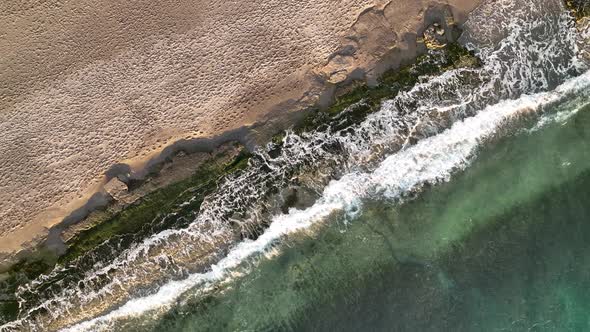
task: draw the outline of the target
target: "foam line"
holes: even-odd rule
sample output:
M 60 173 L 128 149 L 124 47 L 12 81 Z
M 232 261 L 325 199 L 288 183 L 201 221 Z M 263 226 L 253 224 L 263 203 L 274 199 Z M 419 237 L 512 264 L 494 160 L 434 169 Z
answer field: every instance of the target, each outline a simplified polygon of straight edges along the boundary
M 275 216 L 268 229 L 257 240 L 240 242 L 224 259 L 213 265 L 210 272 L 193 274 L 183 280 L 170 282 L 159 289 L 158 293 L 145 297 L 131 300 L 121 307 L 103 316 L 73 326 L 63 331 L 94 331 L 108 328 L 117 320 L 141 315 L 153 311 L 169 308 L 183 293 L 195 287 L 209 285 L 226 279 L 232 271 L 246 260 L 264 254 L 285 235 L 296 233 L 324 220 L 328 216 L 335 213 L 344 213 L 352 217 L 362 209 L 362 200 L 370 195 L 378 195 L 393 199 L 398 199 L 428 183 L 433 184 L 449 180 L 455 172 L 465 169 L 475 157 L 477 149 L 499 130 L 525 114 L 540 112 L 547 106 L 557 102 L 574 93 L 588 93 L 590 86 L 590 70 L 584 74 L 568 81 L 553 91 L 523 96 L 516 100 L 505 101 L 488 107 L 473 117 L 456 123 L 449 129 L 440 134 L 423 140 L 416 144 L 385 159 L 375 171 L 370 173 L 350 173 L 337 180 L 333 181 L 324 189 L 323 194 L 316 204 L 304 210 L 291 209 L 289 213 Z

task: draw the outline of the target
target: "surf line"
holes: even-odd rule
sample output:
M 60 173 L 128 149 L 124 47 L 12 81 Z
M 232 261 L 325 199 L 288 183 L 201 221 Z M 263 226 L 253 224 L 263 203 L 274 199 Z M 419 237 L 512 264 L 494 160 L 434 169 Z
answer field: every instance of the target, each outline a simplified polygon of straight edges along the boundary
M 590 83 L 590 70 L 583 74 L 567 81 L 552 91 L 523 96 L 514 100 L 506 100 L 487 107 L 474 116 L 455 123 L 452 127 L 439 134 L 420 141 L 416 144 L 386 158 L 375 171 L 368 173 L 350 173 L 337 180 L 333 180 L 327 185 L 318 201 L 310 207 L 302 210 L 292 209 L 287 213 L 275 216 L 267 230 L 255 240 L 246 240 L 240 243 L 224 258 L 212 266 L 209 272 L 191 274 L 185 279 L 170 282 L 160 288 L 155 294 L 130 300 L 122 306 L 102 316 L 76 324 L 61 331 L 84 331 L 108 329 L 116 321 L 170 308 L 187 291 L 196 287 L 207 287 L 231 277 L 232 271 L 249 259 L 269 253 L 282 237 L 307 229 L 335 213 L 343 213 L 348 217 L 353 217 L 362 210 L 362 199 L 372 195 L 377 195 L 390 199 L 401 199 L 404 194 L 418 189 L 425 184 L 433 184 L 449 181 L 453 174 L 467 168 L 476 157 L 477 150 L 504 127 L 512 124 L 523 115 L 534 115 L 543 113 L 546 107 L 562 100 L 574 94 L 589 93 Z

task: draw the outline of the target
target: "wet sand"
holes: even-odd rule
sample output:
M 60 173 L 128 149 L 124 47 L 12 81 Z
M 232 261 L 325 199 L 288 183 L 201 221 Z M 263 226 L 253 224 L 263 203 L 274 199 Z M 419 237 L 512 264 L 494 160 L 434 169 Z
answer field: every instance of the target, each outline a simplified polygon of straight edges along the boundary
M 86 204 L 95 193 L 101 192 L 108 179 L 105 174 L 116 164 L 128 164 L 132 172 L 139 172 L 162 157 L 175 142 L 214 137 L 255 124 L 259 131 L 275 131 L 277 119 L 315 104 L 328 102 L 335 87 L 356 78 L 373 82 L 382 71 L 414 57 L 419 49 L 416 40 L 430 6 L 452 5 L 454 20 L 460 23 L 477 4 L 478 0 L 448 0 L 444 2 L 401 0 L 286 1 L 282 0 L 221 2 L 212 0 L 190 0 L 155 2 L 78 1 L 74 2 L 38 1 L 26 2 L 7 0 L 0 4 L 0 142 L 0 254 L 5 258 L 33 245 L 46 237 L 49 229 Z

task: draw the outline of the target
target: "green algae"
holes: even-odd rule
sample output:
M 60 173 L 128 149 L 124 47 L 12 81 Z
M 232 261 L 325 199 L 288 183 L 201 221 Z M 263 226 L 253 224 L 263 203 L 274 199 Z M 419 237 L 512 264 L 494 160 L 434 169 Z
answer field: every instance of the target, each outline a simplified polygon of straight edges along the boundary
M 216 189 L 221 178 L 234 172 L 246 168 L 250 155 L 246 150 L 242 150 L 237 156 L 228 162 L 223 161 L 228 157 L 224 155 L 217 156 L 206 162 L 190 177 L 155 191 L 143 197 L 136 203 L 126 208 L 108 220 L 78 234 L 72 239 L 66 243 L 68 249 L 64 255 L 59 258 L 59 262 L 64 264 L 95 248 L 106 241 L 114 237 L 129 234 L 137 235 L 148 226 L 153 226 L 152 222 L 170 213 L 177 213 L 180 217 L 198 209 L 205 197 Z M 190 204 L 181 206 L 180 204 L 194 197 Z M 163 229 L 172 225 L 162 224 L 158 228 Z M 149 230 L 152 234 L 154 229 Z
M 234 158 L 224 153 L 215 156 L 198 168 L 192 176 L 157 190 L 143 197 L 133 204 L 103 221 L 81 232 L 65 243 L 67 247 L 66 252 L 59 257 L 53 252 L 41 248 L 31 256 L 12 266 L 9 270 L 2 274 L 4 279 L 0 281 L 0 324 L 15 319 L 19 312 L 18 304 L 14 296 L 19 285 L 23 285 L 39 276 L 52 270 L 56 264 L 67 265 L 81 256 L 93 252 L 104 258 L 113 252 L 109 250 L 101 250 L 101 247 L 109 247 L 111 241 L 116 241 L 117 250 L 123 250 L 132 243 L 159 230 L 174 227 L 181 227 L 190 222 L 189 215 L 198 209 L 205 197 L 216 189 L 221 179 L 229 174 L 245 169 L 251 154 L 243 149 Z M 167 219 L 162 217 L 171 213 L 176 213 L 176 217 Z M 194 197 L 190 204 L 180 204 Z
M 14 265 L 7 271 L 3 273 L 0 282 L 0 324 L 16 319 L 19 312 L 18 303 L 14 295 L 19 285 L 24 284 L 42 274 L 48 272 L 54 267 L 58 257 L 53 252 L 42 249 L 36 252 L 29 258 Z
M 433 76 L 452 69 L 469 67 L 473 68 L 481 66 L 481 61 L 474 53 L 457 43 L 450 43 L 440 50 L 433 50 L 426 54 L 418 57 L 413 63 L 397 69 L 391 69 L 385 72 L 380 78 L 377 85 L 372 86 L 359 82 L 349 91 L 335 98 L 334 103 L 325 110 L 315 109 L 294 128 L 295 132 L 306 132 L 330 125 L 335 129 L 344 128 L 353 124 L 363 121 L 367 115 L 378 110 L 382 101 L 396 96 L 399 92 L 408 90 L 416 84 L 421 76 Z

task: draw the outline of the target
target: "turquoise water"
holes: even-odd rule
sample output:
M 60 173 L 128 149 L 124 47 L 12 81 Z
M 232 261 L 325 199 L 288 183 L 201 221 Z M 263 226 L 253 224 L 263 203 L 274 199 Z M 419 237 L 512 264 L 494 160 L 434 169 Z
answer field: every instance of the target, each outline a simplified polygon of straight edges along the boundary
M 155 330 L 186 331 L 235 330 L 248 331 L 378 331 L 590 331 L 590 188 L 590 107 L 585 107 L 569 118 L 554 122 L 534 131 L 523 130 L 495 141 L 481 152 L 472 166 L 445 184 L 428 188 L 404 205 L 378 199 L 365 202 L 362 215 L 347 223 L 336 217 L 310 235 L 291 236 L 276 256 L 264 259 L 247 274 L 207 294 L 190 296 L 159 322 Z M 562 105 L 560 111 L 571 111 L 573 105 Z

